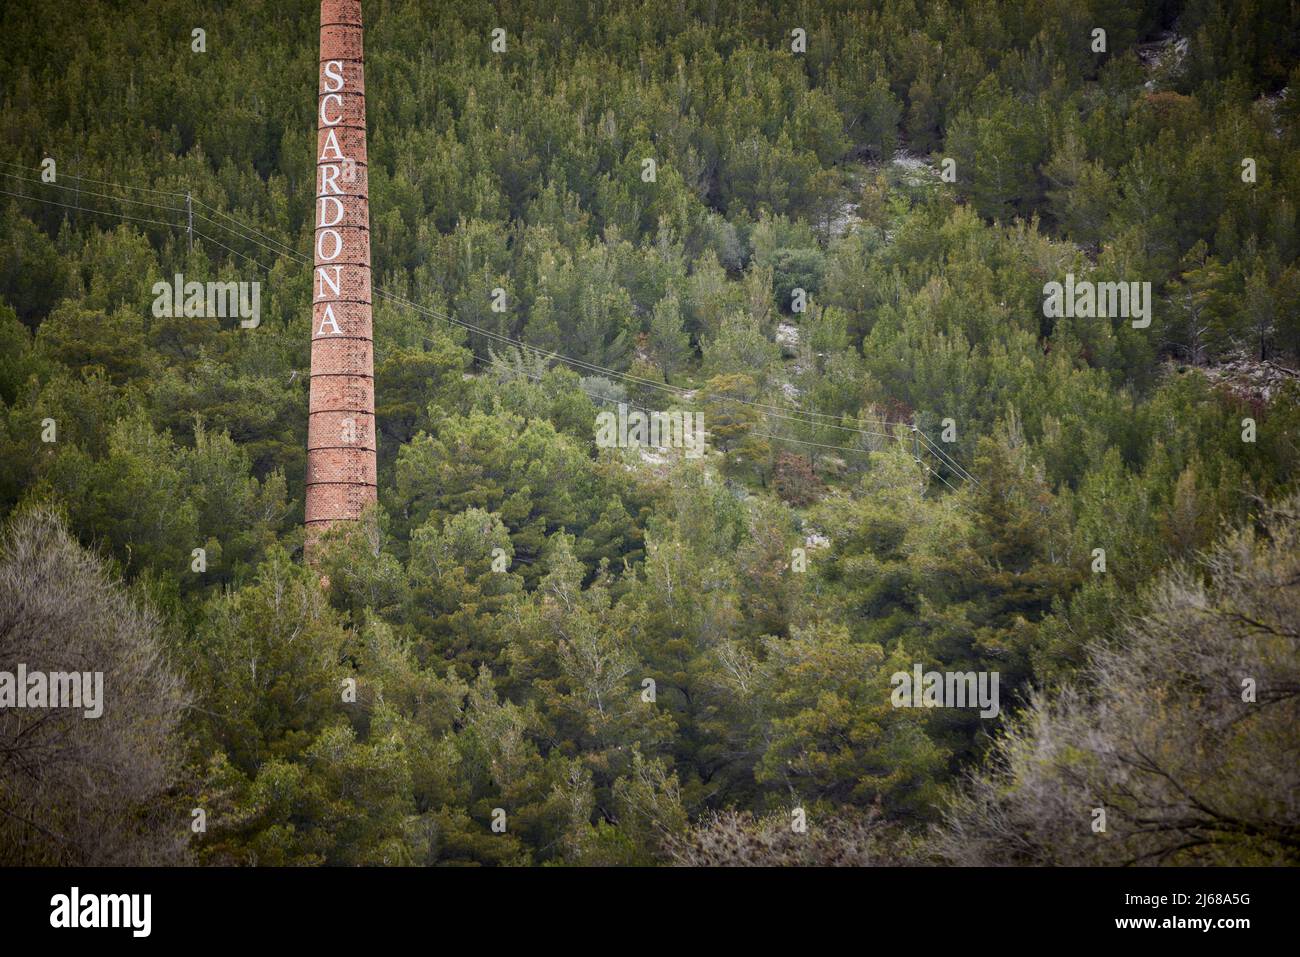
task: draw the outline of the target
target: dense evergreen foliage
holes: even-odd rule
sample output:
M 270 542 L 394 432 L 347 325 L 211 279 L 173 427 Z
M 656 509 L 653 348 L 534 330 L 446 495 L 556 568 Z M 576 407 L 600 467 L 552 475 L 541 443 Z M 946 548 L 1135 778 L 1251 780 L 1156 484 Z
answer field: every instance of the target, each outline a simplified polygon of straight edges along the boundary
M 376 523 L 335 533 L 318 573 L 302 564 L 318 5 L 310 1 L 94 3 L 9 0 L 0 20 L 0 456 L 0 600 L 18 604 L 49 583 L 19 574 L 41 542 L 77 606 L 119 616 L 113 646 L 166 650 L 151 674 L 168 696 L 145 733 L 161 737 L 146 780 L 97 789 L 98 828 L 36 828 L 32 808 L 69 820 L 80 800 L 64 756 L 36 788 L 0 746 L 0 852 L 18 862 L 161 860 L 259 864 L 624 863 L 867 860 L 1295 862 L 1297 822 L 1281 804 L 1246 801 L 1242 766 L 1206 766 L 1192 703 L 1154 708 L 1134 682 L 1179 656 L 1167 632 L 1196 602 L 1260 588 L 1269 561 L 1294 610 L 1294 560 L 1267 551 L 1270 536 L 1295 544 L 1294 513 L 1265 507 L 1294 491 L 1300 442 L 1300 158 L 1300 21 L 1286 0 L 964 0 L 366 2 L 366 41 L 380 489 Z M 1090 692 L 1121 673 L 1132 681 L 1108 691 L 1141 740 L 1191 734 L 1175 765 L 1217 804 L 1273 823 L 1257 841 L 1194 820 L 1198 841 L 1161 843 L 1132 823 L 1170 794 L 1115 795 L 1115 769 L 1089 765 Z M 1257 768 L 1295 768 L 1295 619 L 1262 644 L 1228 627 L 1197 632 L 1213 690 L 1255 661 L 1265 717 L 1236 724 L 1226 745 Z M 703 411 L 711 452 L 701 459 L 596 448 L 593 423 L 609 402 Z M 892 707 L 890 675 L 913 668 L 1000 673 L 1003 714 Z M 154 316 L 152 285 L 174 276 L 262 282 L 261 322 Z M 1152 323 L 1044 316 L 1044 284 L 1067 276 L 1153 284 Z M 1115 844 L 1080 850 L 1094 799 L 1110 806 Z M 816 840 L 797 844 L 781 826 L 800 807 Z M 1034 832 L 1032 849 L 1007 851 L 1008 820 Z M 996 803 L 1022 784 L 1053 798 Z M 21 650 L 0 630 L 0 667 Z

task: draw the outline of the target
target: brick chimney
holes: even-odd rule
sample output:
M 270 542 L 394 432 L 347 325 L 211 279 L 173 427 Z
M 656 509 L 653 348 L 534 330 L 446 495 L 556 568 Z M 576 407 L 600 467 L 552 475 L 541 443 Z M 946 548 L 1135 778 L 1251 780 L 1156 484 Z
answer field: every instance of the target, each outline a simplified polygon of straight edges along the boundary
M 320 533 L 338 521 L 356 521 L 377 498 L 370 251 L 361 0 L 321 0 L 314 260 L 311 359 L 306 491 L 306 555 L 309 562 Z

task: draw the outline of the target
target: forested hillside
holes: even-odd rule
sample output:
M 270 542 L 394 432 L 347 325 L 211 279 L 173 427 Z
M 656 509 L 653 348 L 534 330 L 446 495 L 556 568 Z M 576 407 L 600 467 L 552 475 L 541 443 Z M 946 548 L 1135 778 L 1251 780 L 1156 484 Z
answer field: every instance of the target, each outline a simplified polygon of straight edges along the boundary
M 374 522 L 332 532 L 317 570 L 302 561 L 320 6 L 311 0 L 8 1 L 0 20 L 0 664 L 94 662 L 117 689 L 95 733 L 0 712 L 0 861 L 8 863 L 398 864 L 1039 863 L 1297 863 L 1300 746 L 1296 482 L 1300 429 L 1300 16 L 1287 0 L 921 0 L 364 3 L 380 502 Z M 598 413 L 616 406 L 701 413 L 709 451 L 598 447 Z M 174 277 L 261 283 L 260 321 L 156 315 L 154 286 Z M 1000 675 L 1000 711 L 895 706 L 890 677 L 915 669 Z M 1046 314 L 1046 285 L 1071 281 L 1151 283 L 1150 321 Z

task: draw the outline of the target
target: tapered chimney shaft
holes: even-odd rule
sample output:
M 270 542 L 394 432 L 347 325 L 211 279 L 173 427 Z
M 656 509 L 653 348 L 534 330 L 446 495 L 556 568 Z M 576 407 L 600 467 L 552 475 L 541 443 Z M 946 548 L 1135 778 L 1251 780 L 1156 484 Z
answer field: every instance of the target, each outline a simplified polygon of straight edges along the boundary
M 357 520 L 376 499 L 376 438 L 374 399 L 371 273 L 361 0 L 321 0 L 319 83 L 317 113 L 315 230 L 310 387 L 305 518 L 309 562 L 320 533 L 336 522 Z

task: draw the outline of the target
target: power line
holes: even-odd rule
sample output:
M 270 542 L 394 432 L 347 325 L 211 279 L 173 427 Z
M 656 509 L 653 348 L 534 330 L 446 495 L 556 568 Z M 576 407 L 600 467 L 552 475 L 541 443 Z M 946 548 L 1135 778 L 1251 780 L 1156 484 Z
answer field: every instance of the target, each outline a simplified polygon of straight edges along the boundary
M 312 260 L 307 256 L 295 250 L 286 244 L 270 236 L 260 232 L 235 219 L 227 214 L 195 198 L 193 202 L 198 205 L 211 210 L 218 215 L 235 223 L 243 229 L 253 232 L 256 236 L 269 241 L 280 247 L 279 250 L 261 243 L 252 237 L 244 235 L 236 230 L 200 213 L 194 214 L 200 218 L 211 223 L 219 228 L 225 229 L 253 242 L 269 251 L 292 258 L 302 263 L 311 264 Z
M 546 360 L 559 360 L 587 372 L 610 376 L 620 381 L 656 389 L 690 401 L 695 400 L 695 391 L 645 378 L 551 351 L 539 349 L 513 337 L 474 325 L 375 286 L 376 296 L 457 326 L 467 331 L 539 356 Z M 830 419 L 836 416 L 818 411 L 776 406 L 729 396 L 714 396 L 713 400 L 748 406 L 764 412 L 767 416 L 815 428 L 825 428 L 877 438 L 892 439 L 896 436 L 831 422 L 816 422 L 807 417 Z M 311 263 L 310 258 L 282 242 L 199 200 L 193 201 L 240 227 L 243 232 L 200 213 L 199 218 L 279 256 L 288 256 L 298 262 Z M 187 229 L 184 224 L 166 222 L 100 209 L 62 203 L 40 197 L 0 190 L 0 194 L 132 221 Z M 945 451 L 939 447 L 917 426 L 911 428 L 927 449 L 960 477 L 979 486 L 978 482 Z M 751 434 L 809 447 L 849 452 L 869 451 L 853 447 L 832 445 L 750 430 Z M 79 180 L 113 187 L 184 197 L 188 194 L 63 174 Z M 191 231 L 220 248 L 269 272 L 271 268 L 198 230 Z M 179 213 L 184 209 L 87 191 L 97 197 L 152 207 Z M 35 183 L 39 181 L 0 171 L 0 175 Z M 891 425 L 887 420 L 860 419 L 887 428 Z M 949 487 L 953 488 L 939 472 L 927 468 Z M 260 242 L 257 236 L 275 244 L 279 249 Z M 41 183 L 65 190 L 73 188 L 50 183 Z M 5 166 L 32 170 L 1 160 Z M 603 399 L 607 398 L 580 389 L 588 395 Z M 481 360 L 470 348 L 471 355 Z
M 501 333 L 493 332 L 444 314 L 376 287 L 375 292 L 377 296 L 408 306 L 423 314 L 446 321 L 486 337 L 537 355 L 545 359 L 556 359 L 587 371 L 605 375 L 640 386 L 654 388 L 688 400 L 695 400 L 695 391 L 672 386 L 597 365 L 552 351 L 543 350 Z M 813 422 L 782 410 L 778 407 L 729 396 L 714 396 L 713 401 L 729 402 L 759 409 L 769 416 L 811 426 L 828 428 L 875 437 L 893 438 L 887 434 L 853 427 Z M 880 420 L 875 423 L 888 428 L 888 421 Z
M 66 186 L 56 183 L 48 183 L 41 180 L 22 176 L 0 170 L 0 176 L 6 177 L 34 184 L 51 187 L 67 191 L 118 201 L 175 212 L 184 211 L 174 206 L 148 202 L 144 200 L 134 199 Z
M 749 429 L 749 434 L 802 445 L 847 452 L 869 453 L 873 450 L 846 446 L 838 446 L 814 443 L 775 434 Z M 617 399 L 584 389 L 579 386 L 577 390 L 596 400 L 609 403 L 622 404 L 647 414 L 657 414 L 662 410 L 652 410 L 629 401 Z M 522 369 L 510 368 L 511 373 L 521 374 L 540 382 L 542 377 Z M 469 350 L 473 358 L 487 366 L 488 361 L 471 350 Z M 881 436 L 885 438 L 898 439 L 898 436 Z M 423 342 L 434 341 L 424 337 Z
M 374 291 L 378 297 L 400 303 L 426 315 L 446 321 L 493 340 L 537 355 L 545 359 L 555 359 L 575 366 L 585 371 L 605 375 L 640 386 L 654 388 L 691 401 L 695 398 L 693 390 L 688 390 L 610 369 L 552 351 L 537 348 L 507 335 L 478 327 L 419 304 L 376 287 Z M 778 411 L 766 411 L 768 416 L 808 425 L 835 428 L 839 430 L 877 437 L 890 438 L 887 434 L 844 426 L 835 426 L 828 423 L 811 423 L 804 419 Z M 715 396 L 713 401 L 724 401 L 765 410 L 773 410 L 779 408 L 730 396 Z M 880 425 L 888 427 L 889 423 L 881 420 Z
M 376 296 L 410 307 L 421 313 L 458 326 L 468 331 L 550 359 L 562 361 L 589 372 L 610 376 L 622 381 L 656 389 L 690 399 L 694 398 L 693 391 L 620 371 L 550 351 L 539 349 L 505 334 L 494 332 L 461 320 L 388 291 L 383 287 L 376 285 L 372 288 Z M 721 396 L 716 399 L 761 409 L 771 416 L 815 427 L 885 438 L 892 436 L 834 422 L 812 422 L 799 416 L 811 416 L 824 419 L 838 418 L 830 414 L 798 408 L 785 408 L 729 396 Z M 943 449 L 935 444 L 924 432 L 917 428 L 920 439 L 931 453 L 937 455 L 944 464 L 962 478 L 975 484 L 980 484 Z M 262 232 L 204 203 L 200 203 L 244 229 L 283 248 L 283 254 L 305 263 L 311 263 L 310 258 Z M 254 239 L 200 214 L 203 219 L 251 241 L 270 252 L 278 251 Z M 887 428 L 891 424 L 885 419 L 857 418 L 861 422 L 868 422 Z M 806 442 L 811 447 L 819 444 Z
M 542 350 L 509 336 L 491 331 L 460 320 L 392 293 L 377 285 L 373 289 L 380 296 L 416 309 L 427 315 L 458 325 L 473 333 L 495 339 L 552 359 L 563 361 L 588 371 L 687 397 L 694 398 L 691 390 L 602 366 L 558 353 Z M 272 253 L 289 256 L 299 262 L 310 263 L 309 257 L 280 241 L 196 198 L 193 202 L 234 223 L 239 231 L 200 213 L 195 214 L 201 219 L 251 242 Z M 727 396 L 718 399 L 759 409 L 777 417 L 797 422 L 806 422 L 800 415 L 829 419 L 837 417 L 830 414 L 793 407 L 783 407 Z M 813 426 L 888 438 L 878 433 L 836 423 L 807 423 Z M 126 189 L 141 189 L 145 188 L 74 177 Z M 151 205 L 142 201 L 93 193 L 104 198 Z M 886 427 L 890 424 L 884 419 L 858 419 Z M 206 238 L 223 248 L 232 251 L 211 237 Z M 177 212 L 184 211 L 174 207 L 158 207 Z M 261 243 L 259 238 L 274 243 L 275 247 Z M 190 195 L 153 190 L 183 197 Z M 790 411 L 799 415 L 789 415 Z
M 130 216 L 125 214 L 78 205 L 68 204 L 42 198 L 0 189 L 1 194 L 23 199 L 28 199 L 36 201 L 79 211 L 105 215 L 135 222 L 175 227 L 181 224 L 139 217 Z
M 978 488 L 982 488 L 982 484 L 963 467 L 959 464 L 944 450 L 935 444 L 925 433 L 918 429 L 918 434 L 922 443 L 934 454 L 938 455 L 960 478 L 973 484 Z
M 391 293 L 376 285 L 373 289 L 377 295 L 408 306 L 422 313 L 459 326 L 475 334 L 488 337 L 543 356 L 568 363 L 589 372 L 608 376 L 690 399 L 694 397 L 692 390 L 686 389 L 560 354 L 538 349 L 512 337 L 476 326 Z M 800 416 L 812 416 L 825 419 L 837 418 L 830 414 L 809 410 L 776 406 L 730 396 L 720 396 L 716 399 L 762 410 L 771 416 L 816 427 L 887 438 L 887 435 L 837 423 L 825 422 L 810 422 Z M 246 232 L 241 232 L 200 213 L 195 215 L 215 226 L 233 233 L 276 255 L 287 255 L 301 262 L 310 263 L 310 258 L 282 242 L 200 200 L 193 201 L 234 223 Z M 73 176 L 88 182 L 95 182 L 124 189 L 149 189 Z M 885 428 L 890 425 L 886 419 L 859 419 Z M 105 198 L 151 205 L 142 201 L 93 193 Z M 209 236 L 205 238 L 231 253 L 235 251 Z M 170 191 L 149 190 L 188 198 L 189 194 L 174 193 Z M 257 236 L 275 244 L 279 250 L 260 242 Z M 177 212 L 183 211 L 172 207 L 157 207 Z M 805 443 L 812 446 L 818 443 Z
M 4 194 L 82 211 L 98 213 L 132 221 L 152 223 L 179 229 L 186 228 L 184 224 L 164 222 L 139 218 L 116 212 L 60 203 L 51 200 L 0 190 Z M 870 450 L 846 446 L 837 446 L 813 442 L 761 431 L 750 429 L 748 434 L 771 439 L 782 442 L 804 446 L 844 452 L 870 453 Z M 197 235 L 232 254 L 255 265 L 269 273 L 272 267 L 267 266 L 254 258 L 242 253 L 195 229 Z M 561 357 L 556 353 L 547 353 L 499 334 L 492 333 L 487 330 L 481 330 L 484 334 L 504 340 L 510 344 L 545 357 Z M 426 311 L 417 304 L 385 292 L 382 296 L 422 312 Z M 617 401 L 606 397 L 579 387 L 579 390 L 590 397 L 603 401 Z M 926 471 L 934 474 L 952 490 L 957 491 L 941 474 L 932 470 L 927 467 Z M 884 438 L 895 438 L 882 433 L 873 433 L 862 430 L 851 430 L 859 433 Z M 464 323 L 451 317 L 445 317 L 449 320 L 472 330 L 476 329 L 472 324 Z M 485 361 L 470 348 L 470 355 L 481 362 Z M 520 370 L 524 374 L 540 381 L 540 377 Z M 433 341 L 423 336 L 421 340 L 427 343 Z M 631 406 L 646 412 L 652 411 L 636 406 Z M 795 421 L 805 421 L 790 417 L 780 416 Z M 718 397 L 727 401 L 730 397 Z M 182 210 L 172 210 L 178 212 Z
M 124 189 L 183 197 L 186 193 L 146 187 L 136 186 L 95 179 L 65 172 L 58 174 L 60 176 L 103 185 Z M 0 159 L 0 164 L 11 168 L 24 170 L 32 172 L 44 172 L 43 167 L 30 167 Z

